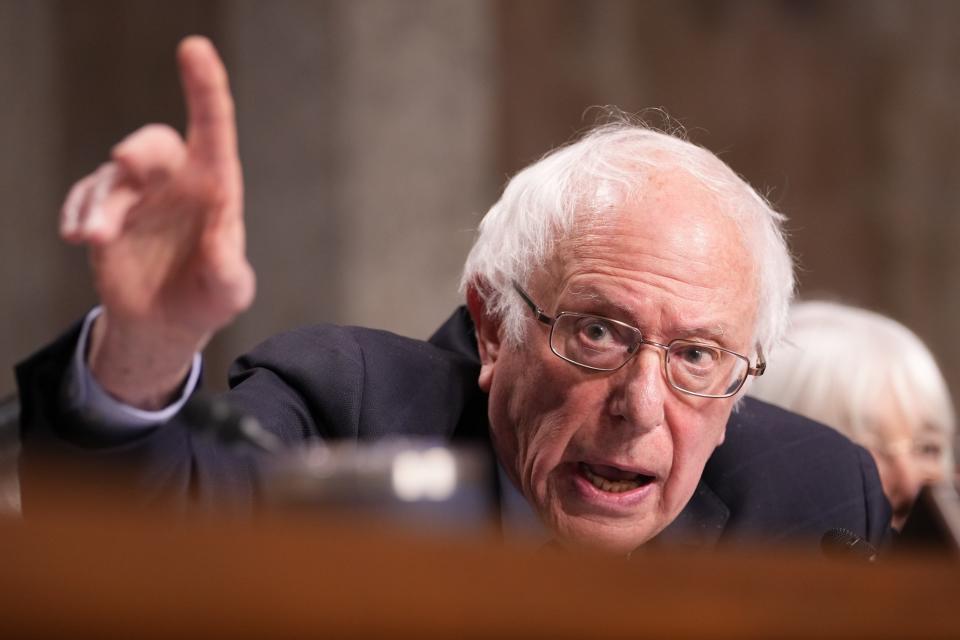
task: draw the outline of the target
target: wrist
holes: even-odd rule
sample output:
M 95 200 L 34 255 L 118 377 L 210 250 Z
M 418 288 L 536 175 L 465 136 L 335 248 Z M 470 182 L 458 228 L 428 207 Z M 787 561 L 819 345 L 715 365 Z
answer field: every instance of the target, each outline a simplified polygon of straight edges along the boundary
M 105 310 L 93 323 L 86 359 L 91 374 L 103 390 L 118 401 L 136 408 L 151 411 L 162 409 L 170 404 L 177 396 L 192 367 L 194 355 L 201 350 L 209 339 L 209 335 L 198 335 L 178 329 L 142 322 L 126 323 L 110 317 Z

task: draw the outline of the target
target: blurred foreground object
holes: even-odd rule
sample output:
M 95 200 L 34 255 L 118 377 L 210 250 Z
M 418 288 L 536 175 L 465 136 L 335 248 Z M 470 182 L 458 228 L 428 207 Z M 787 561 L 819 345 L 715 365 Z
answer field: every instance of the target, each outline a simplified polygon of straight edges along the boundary
M 262 494 L 265 507 L 271 510 L 304 510 L 328 508 L 366 514 L 418 529 L 431 530 L 438 528 L 479 531 L 493 523 L 498 502 L 490 472 L 492 464 L 481 450 L 464 446 L 454 448 L 442 445 L 434 439 L 408 439 L 361 442 L 316 443 L 276 456 L 266 465 Z
M 400 637 L 537 637 L 552 638 L 669 637 L 790 638 L 833 637 L 959 637 L 960 625 L 955 606 L 960 599 L 960 567 L 913 558 L 873 565 L 830 562 L 815 555 L 781 552 L 733 553 L 645 552 L 628 561 L 587 554 L 537 553 L 488 544 L 481 538 L 425 538 L 361 520 L 276 516 L 244 524 L 216 521 L 173 524 L 167 517 L 132 518 L 86 507 L 0 526 L 0 637 L 141 638 L 203 637 L 207 638 Z
M 0 515 L 11 515 L 20 513 L 20 504 L 19 481 L 17 473 L 17 461 L 20 449 L 19 444 L 20 412 L 19 399 L 15 394 L 0 400 Z
M 902 529 L 922 485 L 952 481 L 953 471 L 952 441 L 955 428 L 955 413 L 946 383 L 931 353 L 917 336 L 898 322 L 873 312 L 831 302 L 809 301 L 795 303 L 791 309 L 790 326 L 784 344 L 770 356 L 767 372 L 750 387 L 749 394 L 831 426 L 870 450 L 876 461 L 885 492 L 893 508 L 893 527 Z
M 898 554 L 904 550 L 913 553 L 917 552 L 932 553 L 945 553 L 950 555 L 954 561 L 960 560 L 960 497 L 952 486 L 945 484 L 937 486 L 925 486 L 921 490 L 911 513 L 896 543 L 895 549 Z
M 257 456 L 260 468 L 258 494 L 260 507 L 269 511 L 313 511 L 334 509 L 372 516 L 424 530 L 438 527 L 477 531 L 495 522 L 498 497 L 493 461 L 482 448 L 464 443 L 453 445 L 437 438 L 419 437 L 387 437 L 377 440 L 306 440 L 301 444 L 286 446 L 254 417 L 231 406 L 224 397 L 200 393 L 193 395 L 181 414 L 193 430 L 214 442 L 226 446 L 237 456 Z

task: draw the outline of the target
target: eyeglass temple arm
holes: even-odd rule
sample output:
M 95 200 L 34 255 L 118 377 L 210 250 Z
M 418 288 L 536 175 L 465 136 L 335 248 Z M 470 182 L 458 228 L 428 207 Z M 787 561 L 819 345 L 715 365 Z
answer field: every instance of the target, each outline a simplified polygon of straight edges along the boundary
M 748 368 L 748 375 L 761 376 L 764 374 L 766 367 L 766 362 L 763 353 L 762 345 L 758 344 L 757 347 L 757 362 L 755 367 Z
M 543 312 L 543 310 L 537 306 L 525 291 L 515 282 L 512 282 L 513 286 L 516 291 L 535 314 L 536 319 L 541 322 L 548 325 L 552 325 L 554 319 Z

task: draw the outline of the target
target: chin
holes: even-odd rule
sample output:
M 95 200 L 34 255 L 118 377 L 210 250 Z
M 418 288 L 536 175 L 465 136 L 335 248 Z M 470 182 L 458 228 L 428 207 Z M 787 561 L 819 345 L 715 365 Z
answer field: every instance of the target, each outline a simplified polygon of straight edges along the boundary
M 611 525 L 605 525 L 592 521 L 583 521 L 579 518 L 572 518 L 567 520 L 560 526 L 555 529 L 561 545 L 567 548 L 595 551 L 617 555 L 625 555 L 630 553 L 653 537 L 656 532 L 650 533 L 630 527 L 622 527 Z

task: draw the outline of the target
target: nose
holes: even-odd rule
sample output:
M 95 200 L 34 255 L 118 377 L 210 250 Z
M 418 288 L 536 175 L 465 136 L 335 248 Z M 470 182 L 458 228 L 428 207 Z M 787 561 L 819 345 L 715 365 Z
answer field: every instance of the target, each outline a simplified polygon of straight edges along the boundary
M 641 348 L 640 352 L 625 366 L 613 374 L 611 379 L 614 386 L 611 396 L 611 413 L 634 429 L 649 431 L 663 424 L 665 417 L 664 404 L 668 391 L 662 370 L 662 356 L 657 348 Z
M 924 477 L 919 471 L 908 453 L 898 453 L 886 456 L 885 464 L 881 465 L 881 480 L 888 498 L 894 505 L 902 503 L 913 503 L 924 481 Z

